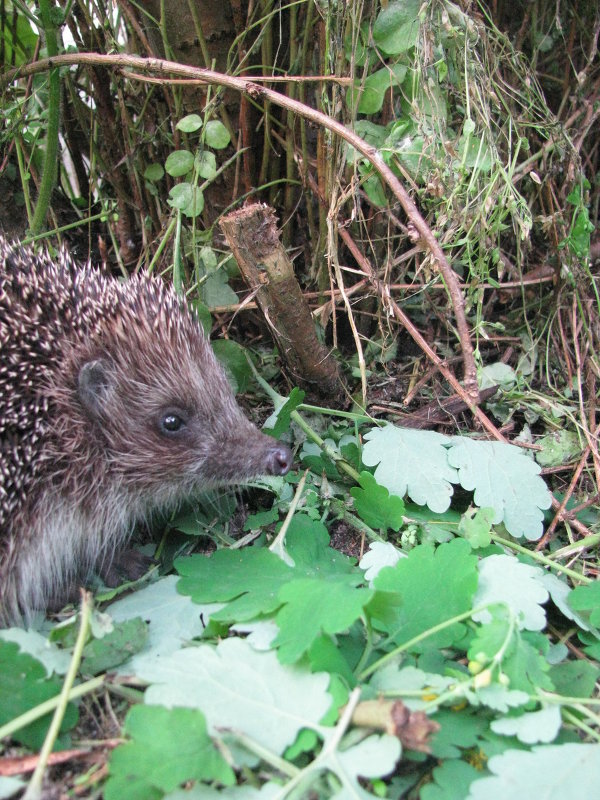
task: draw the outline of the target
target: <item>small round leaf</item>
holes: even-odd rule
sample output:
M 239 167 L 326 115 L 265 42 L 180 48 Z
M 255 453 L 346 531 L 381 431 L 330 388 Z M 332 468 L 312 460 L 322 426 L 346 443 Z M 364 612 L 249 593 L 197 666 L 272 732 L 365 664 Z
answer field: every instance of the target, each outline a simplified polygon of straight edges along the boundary
M 189 114 L 177 122 L 176 128 L 186 133 L 192 133 L 200 129 L 203 124 L 202 118 L 197 114 Z
M 221 149 L 226 148 L 230 141 L 230 137 L 229 133 L 223 124 L 217 120 L 211 120 L 205 125 L 204 140 L 207 145 L 215 149 Z
M 192 153 L 186 150 L 178 150 L 171 153 L 168 157 L 165 164 L 166 171 L 173 177 L 180 177 L 188 173 L 193 167 L 194 161 L 194 157 Z

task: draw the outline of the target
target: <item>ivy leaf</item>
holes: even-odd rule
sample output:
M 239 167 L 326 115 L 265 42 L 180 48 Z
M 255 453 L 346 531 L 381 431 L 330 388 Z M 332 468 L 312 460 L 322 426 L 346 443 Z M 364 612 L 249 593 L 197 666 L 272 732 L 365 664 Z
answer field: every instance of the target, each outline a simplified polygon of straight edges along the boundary
M 546 615 L 543 606 L 548 600 L 550 595 L 540 579 L 544 574 L 539 568 L 522 563 L 512 555 L 499 554 L 486 557 L 479 562 L 479 582 L 473 605 L 504 603 L 512 609 L 518 621 L 519 627 L 531 630 L 543 630 L 546 624 Z M 488 622 L 491 618 L 491 614 L 487 609 L 472 615 L 475 621 Z
M 390 493 L 402 497 L 408 492 L 411 499 L 419 505 L 426 505 L 434 512 L 442 513 L 448 509 L 453 491 L 451 484 L 458 483 L 458 473 L 448 462 L 448 454 L 444 445 L 451 440 L 447 437 L 432 431 L 421 431 L 399 428 L 392 425 L 385 425 L 384 427 L 372 429 L 365 436 L 366 443 L 363 449 L 363 463 L 368 466 L 378 465 L 374 474 L 378 484 L 387 488 Z
M 185 708 L 168 708 L 137 705 L 131 708 L 125 721 L 124 732 L 131 740 L 117 747 L 111 755 L 109 766 L 110 776 L 104 789 L 104 800 L 120 800 L 126 796 L 129 800 L 144 800 L 163 797 L 163 792 L 172 791 L 185 782 L 195 780 L 218 781 L 226 786 L 235 783 L 235 775 L 208 735 L 204 715 L 195 709 Z
M 311 646 L 322 632 L 331 635 L 345 631 L 363 612 L 364 607 L 371 599 L 374 593 L 371 589 L 359 589 L 355 587 L 363 580 L 361 574 L 339 576 L 325 580 L 321 576 L 295 580 L 283 585 L 279 592 L 279 599 L 283 602 L 283 606 L 277 614 L 276 619 L 280 631 L 273 644 L 279 648 L 279 658 L 282 663 L 292 663 L 298 660 Z
M 381 529 L 385 530 L 390 529 L 398 531 L 403 524 L 403 515 L 405 511 L 404 501 L 396 495 L 391 495 L 385 487 L 379 485 L 374 477 L 369 473 L 363 470 L 359 479 L 360 487 L 352 487 L 350 493 L 354 499 L 354 506 L 359 516 L 369 525 L 376 530 Z
M 551 506 L 551 495 L 540 475 L 540 467 L 519 448 L 500 442 L 487 442 L 475 441 L 465 437 L 453 437 L 448 454 L 449 463 L 457 468 L 461 485 L 466 489 L 474 492 L 474 501 L 478 507 L 493 508 L 495 513 L 493 522 L 496 524 L 503 521 L 508 531 L 517 538 L 524 536 L 530 540 L 539 539 L 543 531 L 543 510 Z
M 472 782 L 467 800 L 503 800 L 520 797 L 543 797 L 549 800 L 588 800 L 597 794 L 600 771 L 600 746 L 596 744 L 567 743 L 560 745 L 537 746 L 530 751 L 509 750 L 490 759 L 487 766 L 493 775 Z
M 373 582 L 377 593 L 367 610 L 394 641 L 400 645 L 435 626 L 471 609 L 473 596 L 477 586 L 477 558 L 472 553 L 468 543 L 461 539 L 456 539 L 435 549 L 426 545 L 417 546 L 393 567 L 384 568 Z M 457 623 L 425 639 L 427 644 L 421 643 L 415 646 L 414 650 L 421 652 L 423 648 L 446 647 L 462 639 L 466 630 L 462 623 Z

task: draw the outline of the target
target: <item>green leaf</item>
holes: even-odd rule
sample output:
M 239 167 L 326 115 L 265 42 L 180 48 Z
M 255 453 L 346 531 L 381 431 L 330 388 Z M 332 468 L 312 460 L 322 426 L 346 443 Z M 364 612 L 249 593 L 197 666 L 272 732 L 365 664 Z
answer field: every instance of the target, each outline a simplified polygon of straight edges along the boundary
M 45 667 L 36 659 L 25 653 L 20 653 L 17 643 L 0 640 L 0 726 L 59 694 L 62 686 L 61 681 L 54 678 L 47 678 Z M 11 738 L 34 750 L 39 750 L 44 740 L 52 715 L 48 713 L 25 727 L 13 733 Z M 77 723 L 77 710 L 73 704 L 69 703 L 61 728 L 61 733 L 70 729 Z
M 586 698 L 591 697 L 594 691 L 596 683 L 600 676 L 600 669 L 595 665 L 587 661 L 580 659 L 576 661 L 568 661 L 552 666 L 549 675 L 555 687 L 557 693 L 566 696 Z
M 458 759 L 452 759 L 444 762 L 432 771 L 433 783 L 426 784 L 421 788 L 419 796 L 420 800 L 458 800 L 465 797 L 473 780 L 480 777 L 481 773 L 470 764 Z
M 356 574 L 340 575 L 323 580 L 322 576 L 293 580 L 281 587 L 278 595 L 283 604 L 276 617 L 280 631 L 273 644 L 279 648 L 279 658 L 282 663 L 292 663 L 297 661 L 312 645 L 322 633 L 333 635 L 347 630 L 353 622 L 361 616 L 365 607 L 374 594 L 372 590 L 355 588 L 362 580 L 362 575 Z
M 169 193 L 169 198 L 168 202 L 171 207 L 181 210 L 189 206 L 193 200 L 193 187 L 191 183 L 187 182 L 182 182 L 172 187 Z
M 318 760 L 320 765 L 337 775 L 344 789 L 334 797 L 338 800 L 345 800 L 351 798 L 358 800 L 374 800 L 375 796 L 364 790 L 358 780 L 359 776 L 365 778 L 373 778 L 388 774 L 392 772 L 401 754 L 401 746 L 399 740 L 395 736 L 385 735 L 372 735 L 355 745 L 343 750 L 334 749 L 325 742 L 323 753 Z
M 475 169 L 483 173 L 489 173 L 492 167 L 493 161 L 492 154 L 489 147 L 483 138 L 470 135 L 468 136 L 461 136 L 458 143 L 459 157 L 462 164 L 469 169 Z
M 270 510 L 258 512 L 254 514 L 249 515 L 245 521 L 243 531 L 259 530 L 271 524 L 279 519 L 279 513 L 277 507 L 273 506 Z
M 569 594 L 567 602 L 569 606 L 576 611 L 584 611 L 589 612 L 589 619 L 592 625 L 596 627 L 600 627 L 600 579 L 598 579 L 591 584 L 578 586 Z
M 382 10 L 378 16 L 373 26 L 373 38 L 375 42 L 382 50 L 391 55 L 395 55 L 405 52 L 416 44 L 419 31 L 418 13 L 421 4 L 420 0 L 397 0 Z
M 168 201 L 169 205 L 183 212 L 184 216 L 194 217 L 200 214 L 204 207 L 204 198 L 203 194 L 198 187 L 188 182 L 181 182 L 170 189 Z
M 230 139 L 229 133 L 223 123 L 218 120 L 211 120 L 206 125 L 204 131 L 204 140 L 207 146 L 217 149 L 222 149 L 228 146 Z
M 559 705 L 548 705 L 535 712 L 526 712 L 516 715 L 506 716 L 491 722 L 491 729 L 496 733 L 507 736 L 516 736 L 518 740 L 526 744 L 549 743 L 555 739 L 561 727 L 561 714 Z
M 461 756 L 461 749 L 471 749 L 481 744 L 481 737 L 488 729 L 488 720 L 481 714 L 475 715 L 470 708 L 459 710 L 442 709 L 431 717 L 441 725 L 440 730 L 434 734 L 432 741 L 432 755 L 437 758 L 457 758 Z
M 217 171 L 215 154 L 210 151 L 204 150 L 196 153 L 195 164 L 198 174 L 206 180 L 212 180 L 215 176 Z
M 399 645 L 439 624 L 471 609 L 473 596 L 477 586 L 477 559 L 472 553 L 468 543 L 461 539 L 456 539 L 435 549 L 429 546 L 421 545 L 416 547 L 393 567 L 383 569 L 373 583 L 378 593 L 367 611 L 375 618 L 390 637 Z M 463 638 L 465 633 L 464 623 L 457 623 L 442 630 L 415 646 L 414 651 L 449 646 Z
M 511 366 L 502 362 L 496 362 L 486 365 L 478 370 L 478 380 L 479 388 L 484 389 L 498 385 L 505 389 L 509 389 L 513 387 L 517 378 L 515 371 Z
M 0 630 L 0 639 L 16 643 L 22 653 L 28 654 L 44 665 L 48 678 L 54 673 L 58 675 L 63 675 L 67 672 L 70 662 L 70 654 L 62 648 L 58 646 L 41 634 L 31 629 L 27 630 L 20 628 L 9 628 Z
M 359 479 L 360 487 L 352 487 L 350 493 L 354 499 L 354 507 L 359 516 L 374 529 L 392 530 L 398 531 L 403 524 L 403 515 L 405 511 L 405 507 L 401 498 L 395 495 L 390 495 L 386 488 L 378 485 L 376 479 L 369 473 L 363 470 Z
M 325 526 L 320 521 L 311 519 L 306 514 L 296 513 L 293 518 L 288 529 L 286 540 L 287 551 L 294 561 L 297 571 L 302 569 L 304 575 L 327 578 L 334 575 L 349 573 L 358 574 L 354 569 L 353 560 L 329 546 L 329 535 Z
M 263 427 L 263 431 L 278 439 L 288 430 L 290 425 L 292 412 L 296 410 L 303 402 L 305 395 L 304 391 L 296 387 L 294 387 L 284 404 L 271 415 Z
M 529 540 L 538 540 L 543 532 L 543 510 L 551 506 L 551 495 L 540 475 L 540 467 L 518 447 L 500 442 L 489 442 L 475 441 L 466 437 L 453 437 L 448 454 L 449 463 L 458 469 L 458 475 L 461 485 L 466 489 L 474 492 L 474 501 L 479 507 L 494 508 L 494 523 L 503 522 L 508 531 L 515 537 L 525 536 Z
M 202 283 L 200 288 L 202 299 L 209 309 L 221 306 L 226 306 L 235 305 L 239 302 L 239 298 L 233 289 L 229 286 L 228 277 L 224 270 L 220 270 L 208 275 Z
M 511 750 L 491 758 L 487 765 L 492 775 L 472 782 L 467 800 L 507 800 L 511 798 L 543 797 L 547 800 L 589 800 L 597 794 L 600 777 L 600 744 L 591 744 L 568 743 L 560 745 L 539 746 L 530 751 Z
M 125 721 L 124 732 L 131 740 L 117 747 L 112 753 L 109 764 L 110 777 L 104 789 L 104 800 L 160 798 L 163 792 L 172 791 L 185 782 L 197 780 L 218 781 L 226 786 L 235 783 L 235 775 L 208 735 L 204 716 L 200 711 L 188 708 L 169 709 L 144 705 L 138 705 L 131 708 Z
M 364 435 L 366 443 L 363 449 L 363 463 L 368 466 L 378 465 L 374 474 L 378 484 L 387 488 L 390 493 L 402 497 L 407 493 L 414 502 L 420 505 L 426 505 L 433 511 L 442 513 L 448 509 L 453 490 L 451 484 L 458 482 L 458 475 L 456 470 L 448 464 L 448 454 L 444 445 L 450 442 L 449 438 L 432 431 L 418 431 L 410 429 L 402 429 L 388 424 L 381 428 L 375 428 Z
M 523 691 L 534 695 L 541 689 L 553 691 L 554 687 L 548 673 L 550 666 L 545 656 L 549 645 L 548 640 L 540 635 L 521 631 L 514 638 L 512 646 L 502 661 L 502 668 L 509 680 L 511 689 Z
M 546 614 L 542 606 L 548 601 L 549 595 L 542 581 L 543 572 L 540 568 L 521 563 L 515 556 L 503 554 L 495 554 L 481 560 L 479 564 L 479 584 L 474 600 L 474 605 L 503 603 L 512 609 L 520 628 L 531 630 L 544 630 L 546 623 Z M 477 621 L 486 622 L 492 618 L 488 609 L 474 614 L 473 619 Z
M 165 163 L 165 168 L 168 174 L 174 177 L 180 177 L 186 174 L 192 170 L 194 165 L 194 156 L 189 150 L 176 150 L 169 154 Z
M 385 693 L 401 696 L 408 695 L 411 710 L 418 710 L 426 707 L 428 702 L 434 697 L 444 692 L 456 683 L 456 678 L 427 672 L 413 666 L 404 666 L 396 664 L 387 664 L 376 672 L 369 682 L 369 686 L 379 693 Z M 421 692 L 421 697 L 416 697 L 416 692 Z
M 181 209 L 184 215 L 190 218 L 193 218 L 201 214 L 204 208 L 204 196 L 202 191 L 196 186 L 192 186 L 191 193 L 191 198 L 189 203 Z
M 536 460 L 541 467 L 558 466 L 569 462 L 580 455 L 582 448 L 578 436 L 573 432 L 565 429 L 561 429 L 545 436 L 537 440 L 536 444 L 543 449 L 535 453 Z
M 133 655 L 141 650 L 147 642 L 148 636 L 148 626 L 139 616 L 119 624 L 115 625 L 112 631 L 101 639 L 95 638 L 87 644 L 83 651 L 83 657 L 81 670 L 83 674 L 95 675 L 109 670 L 125 662 Z
M 144 178 L 149 181 L 156 182 L 162 179 L 164 175 L 164 170 L 161 164 L 154 163 L 148 165 L 144 172 Z
M 505 647 L 508 652 L 507 638 L 511 631 L 511 623 L 507 609 L 500 606 L 489 610 L 490 619 L 476 629 L 468 649 L 469 660 L 479 662 L 482 666 L 493 660 Z
M 372 581 L 384 567 L 391 567 L 395 566 L 399 559 L 406 555 L 389 542 L 373 542 L 369 545 L 369 549 L 360 560 L 359 567 L 365 571 L 365 580 Z
M 273 611 L 281 605 L 278 595 L 280 587 L 293 577 L 293 570 L 269 550 L 258 547 L 249 547 L 241 550 L 217 550 L 212 556 L 194 555 L 176 560 L 174 566 L 182 577 L 177 586 L 179 592 L 190 595 L 196 603 L 224 602 L 229 604 L 211 617 L 218 621 L 245 621 Z
M 246 391 L 252 376 L 252 373 L 246 357 L 246 350 L 238 343 L 232 340 L 219 339 L 212 342 L 213 349 L 218 359 L 224 368 L 234 386 L 235 393 L 242 393 Z
M 458 529 L 458 533 L 468 541 L 474 549 L 486 547 L 491 543 L 491 526 L 494 515 L 494 510 L 489 508 L 478 509 L 470 508 L 462 515 Z
M 146 691 L 146 702 L 173 707 L 181 706 L 202 709 L 211 732 L 230 728 L 245 734 L 270 751 L 279 754 L 292 744 L 302 728 L 316 729 L 331 705 L 331 697 L 327 690 L 331 677 L 326 673 L 312 674 L 306 669 L 281 665 L 274 651 L 257 652 L 243 639 L 231 638 L 220 642 L 216 647 L 209 645 L 185 648 L 163 658 L 148 662 L 140 672 L 140 678 L 152 683 Z M 179 736 L 175 736 L 174 742 L 179 742 Z
M 186 133 L 192 133 L 200 129 L 203 124 L 203 119 L 197 114 L 193 113 L 184 117 L 178 121 L 176 128 Z
M 361 95 L 356 110 L 362 114 L 374 114 L 380 111 L 383 105 L 386 91 L 395 85 L 401 84 L 406 75 L 406 67 L 402 65 L 395 65 L 378 70 L 367 77 L 362 87 L 358 82 L 347 95 L 347 102 L 352 109 L 356 101 L 357 95 Z

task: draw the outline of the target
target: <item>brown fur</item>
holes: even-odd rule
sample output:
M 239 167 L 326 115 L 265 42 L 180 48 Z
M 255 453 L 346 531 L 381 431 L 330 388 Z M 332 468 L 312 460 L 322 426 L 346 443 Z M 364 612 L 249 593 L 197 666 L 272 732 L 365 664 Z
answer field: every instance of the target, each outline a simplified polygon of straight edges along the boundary
M 123 283 L 103 277 L 97 270 L 76 265 L 63 253 L 57 263 L 47 256 L 8 243 L 0 237 L 0 625 L 28 618 L 33 611 L 64 600 L 69 588 L 94 568 L 108 565 L 126 542 L 135 523 L 156 509 L 174 508 L 189 495 L 212 486 L 242 481 L 262 473 L 284 474 L 292 458 L 286 448 L 258 431 L 243 415 L 206 338 L 183 300 L 156 279 L 141 275 Z M 165 429 L 165 418 L 174 414 L 184 427 L 176 432 Z

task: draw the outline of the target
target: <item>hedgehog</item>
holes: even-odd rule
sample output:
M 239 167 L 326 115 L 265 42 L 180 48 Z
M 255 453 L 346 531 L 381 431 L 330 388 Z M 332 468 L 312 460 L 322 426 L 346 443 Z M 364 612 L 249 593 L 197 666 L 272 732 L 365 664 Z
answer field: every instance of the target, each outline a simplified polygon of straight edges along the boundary
M 143 273 L 122 282 L 88 265 L 77 264 L 64 250 L 57 258 L 0 238 L 0 626 L 30 622 L 34 613 L 61 606 L 93 572 L 110 575 L 116 558 L 126 547 L 134 527 L 158 511 L 168 512 L 203 490 L 246 481 L 263 474 L 284 475 L 291 466 L 291 450 L 258 430 L 244 415 L 198 321 L 184 299 L 159 279 Z

